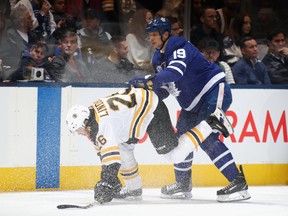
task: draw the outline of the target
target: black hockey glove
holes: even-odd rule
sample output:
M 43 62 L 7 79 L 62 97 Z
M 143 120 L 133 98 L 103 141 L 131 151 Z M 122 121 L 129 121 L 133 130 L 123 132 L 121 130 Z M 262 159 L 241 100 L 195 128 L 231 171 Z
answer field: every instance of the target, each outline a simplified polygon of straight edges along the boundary
M 99 202 L 101 204 L 109 202 L 111 202 L 114 197 L 114 195 L 120 191 L 121 189 L 121 184 L 119 180 L 119 183 L 114 184 L 114 185 L 105 181 L 101 180 L 96 184 L 96 185 L 94 189 L 94 197 L 95 201 Z
M 101 180 L 95 185 L 94 192 L 94 199 L 101 204 L 104 203 L 112 201 L 114 195 L 120 192 L 122 186 L 120 181 L 118 177 L 118 172 L 121 165 L 119 163 L 115 163 L 107 166 L 103 164 L 101 174 Z

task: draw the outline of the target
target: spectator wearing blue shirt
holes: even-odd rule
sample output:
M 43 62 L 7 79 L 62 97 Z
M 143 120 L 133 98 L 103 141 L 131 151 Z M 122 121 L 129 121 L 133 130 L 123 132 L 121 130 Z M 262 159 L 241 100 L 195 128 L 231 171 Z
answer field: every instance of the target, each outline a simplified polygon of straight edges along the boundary
M 271 83 L 266 67 L 261 61 L 257 59 L 258 54 L 259 52 L 257 47 L 257 43 L 255 39 L 251 37 L 244 37 L 240 42 L 240 47 L 243 57 L 232 67 L 233 77 L 234 75 L 235 84 L 242 85 L 270 85 Z

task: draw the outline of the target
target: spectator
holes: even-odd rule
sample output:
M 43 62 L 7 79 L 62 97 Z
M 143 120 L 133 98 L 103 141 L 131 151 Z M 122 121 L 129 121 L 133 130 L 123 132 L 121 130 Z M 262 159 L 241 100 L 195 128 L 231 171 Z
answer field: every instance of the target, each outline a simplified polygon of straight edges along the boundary
M 147 72 L 133 67 L 135 66 L 129 61 L 127 57 L 129 52 L 128 45 L 126 38 L 122 36 L 112 36 L 111 40 L 113 44 L 110 54 L 107 56 L 103 56 L 97 63 L 93 68 L 97 72 L 93 74 L 93 78 L 94 82 L 109 83 L 124 83 L 129 81 L 133 77 L 137 75 L 145 75 Z
M 201 23 L 200 22 L 200 16 L 202 9 L 202 0 L 192 0 L 191 7 L 192 5 L 191 12 L 191 29 L 192 31 L 198 27 Z
M 281 20 L 278 18 L 278 14 L 274 10 L 273 5 L 267 1 L 260 2 L 262 5 L 258 6 L 259 8 L 254 19 L 255 20 L 254 37 L 257 39 L 263 39 L 267 36 L 267 32 L 271 32 L 274 31 L 279 28 L 281 24 Z M 283 4 L 284 8 L 286 7 Z
M 84 18 L 84 28 L 80 29 L 79 32 L 82 35 L 80 36 L 84 36 L 89 37 L 94 39 L 99 40 L 102 42 L 106 42 L 110 40 L 111 39 L 111 35 L 107 32 L 105 32 L 103 28 L 101 26 L 101 17 L 100 13 L 97 10 L 90 8 L 89 9 L 85 11 Z
M 107 32 L 105 32 L 101 25 L 101 18 L 99 12 L 94 9 L 88 9 L 85 13 L 83 23 L 84 27 L 78 31 L 78 35 L 80 35 L 82 54 L 87 57 L 88 53 L 88 49 L 91 49 L 95 58 L 100 58 L 104 55 L 107 55 L 109 51 L 107 48 L 108 48 L 111 42 L 110 43 L 111 35 Z
M 183 36 L 183 30 L 184 32 L 183 26 L 179 19 L 175 17 L 167 17 L 171 23 L 171 32 L 173 36 Z
M 267 55 L 262 60 L 264 64 L 265 64 L 269 74 L 270 79 L 272 84 L 288 84 L 288 55 L 287 38 L 285 32 L 281 30 L 277 30 L 270 34 L 267 38 L 269 50 Z
M 58 28 L 60 24 L 61 27 L 62 22 L 65 22 L 65 20 L 68 16 L 68 15 L 65 11 L 65 0 L 49 0 L 49 2 L 51 5 L 51 12 L 53 15 L 54 20 L 57 26 Z
M 148 23 L 152 20 L 153 16 L 152 12 L 147 9 L 140 9 L 136 11 L 136 12 L 133 16 L 128 28 L 128 34 L 126 37 L 128 44 L 129 52 L 128 57 L 129 61 L 133 63 L 136 67 L 146 71 L 151 72 L 153 71 L 151 61 L 154 51 L 147 37 L 146 31 L 146 27 Z
M 49 2 L 46 0 L 21 0 L 16 4 L 18 5 L 20 4 L 25 6 L 28 10 L 33 20 L 33 31 L 37 34 L 39 39 L 47 41 L 55 30 L 56 28 L 56 23 L 55 23 L 53 15 L 50 10 L 51 6 Z
M 246 36 L 252 36 L 252 19 L 250 15 L 246 14 L 235 17 L 237 18 L 236 19 L 236 26 L 238 23 L 236 34 L 239 34 L 238 38 L 242 38 Z
M 240 42 L 240 46 L 243 57 L 232 67 L 232 70 L 234 78 L 236 84 L 243 85 L 253 84 L 254 85 L 267 85 L 271 84 L 269 76 L 266 68 L 264 64 L 257 59 L 258 53 L 257 43 L 255 39 L 251 37 L 244 37 Z
M 200 16 L 200 20 L 201 24 L 195 29 L 191 32 L 191 34 L 190 41 L 196 46 L 198 46 L 198 43 L 203 39 L 207 37 L 213 38 L 215 40 L 220 44 L 221 51 L 223 47 L 222 43 L 223 37 L 217 30 L 216 32 L 217 22 L 217 13 L 215 9 L 211 7 L 204 7 L 201 11 Z
M 46 43 L 40 41 L 35 44 L 33 44 L 29 51 L 23 51 L 19 69 L 19 79 L 30 80 L 31 78 L 31 72 L 33 67 L 38 68 L 44 68 L 45 70 L 45 64 L 47 64 L 48 60 L 48 55 L 47 57 L 48 51 L 48 47 Z M 45 73 L 45 79 L 48 80 L 51 78 L 49 76 L 46 70 Z
M 98 11 L 101 11 L 102 7 L 101 6 L 101 1 L 97 0 L 65 0 L 66 5 L 65 10 L 66 8 L 66 13 L 74 17 L 77 23 L 77 28 L 79 29 L 83 27 L 82 25 L 82 21 L 84 17 L 85 11 L 89 9 L 90 8 L 92 8 Z
M 207 60 L 210 62 L 214 62 L 220 66 L 225 73 L 226 75 L 226 82 L 229 84 L 235 84 L 235 83 L 231 68 L 227 63 L 223 61 L 219 61 L 220 53 L 220 47 L 219 43 L 215 40 L 210 38 L 206 38 L 202 40 L 201 40 L 199 44 L 199 49 Z
M 11 68 L 5 72 L 7 72 L 4 78 L 5 79 L 13 80 L 18 79 L 14 75 L 19 66 L 21 55 L 24 50 L 29 50 L 31 44 L 36 43 L 37 39 L 36 35 L 31 31 L 33 27 L 33 21 L 26 7 L 22 5 L 18 5 L 11 10 L 11 27 L 9 27 L 3 36 L 0 47 L 0 57 L 3 61 L 3 64 L 8 66 Z
M 235 34 L 239 35 L 238 30 L 236 26 L 237 26 L 236 21 L 236 17 L 239 13 L 240 4 L 240 0 L 224 0 L 224 4 L 223 8 L 217 9 L 218 17 L 218 30 L 223 36 L 223 57 L 222 59 L 228 63 L 231 67 L 236 62 L 242 57 L 242 54 L 240 48 L 235 44 L 237 39 L 235 38 Z
M 76 33 L 68 31 L 62 35 L 60 39 L 60 45 L 61 55 L 57 56 L 46 66 L 46 70 L 47 70 L 51 78 L 57 82 L 91 82 L 90 74 L 84 62 L 79 58 L 75 56 L 77 52 L 78 46 L 78 38 Z

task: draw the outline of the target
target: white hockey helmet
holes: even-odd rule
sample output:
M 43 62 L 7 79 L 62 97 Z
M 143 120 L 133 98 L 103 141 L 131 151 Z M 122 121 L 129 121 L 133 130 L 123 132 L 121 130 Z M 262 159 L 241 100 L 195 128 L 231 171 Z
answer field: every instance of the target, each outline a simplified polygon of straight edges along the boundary
M 66 123 L 71 133 L 73 133 L 78 129 L 82 127 L 85 128 L 84 120 L 89 118 L 90 112 L 88 108 L 81 105 L 74 105 L 68 112 L 66 118 Z

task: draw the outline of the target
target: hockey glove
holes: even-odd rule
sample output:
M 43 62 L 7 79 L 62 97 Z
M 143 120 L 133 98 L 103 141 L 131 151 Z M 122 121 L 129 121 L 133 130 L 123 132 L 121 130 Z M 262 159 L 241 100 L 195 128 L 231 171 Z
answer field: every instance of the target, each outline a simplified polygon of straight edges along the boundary
M 109 202 L 111 202 L 115 195 L 115 194 L 119 193 L 121 189 L 121 184 L 119 180 L 119 183 L 114 184 L 101 180 L 96 185 L 94 189 L 94 199 L 101 204 Z
M 121 165 L 118 163 L 112 163 L 114 164 L 107 165 L 103 165 L 102 168 L 101 175 L 101 179 L 96 185 L 94 189 L 94 199 L 98 202 L 102 204 L 103 203 L 109 202 L 113 199 L 114 195 L 120 192 L 122 186 L 120 181 L 118 177 L 118 172 Z
M 150 86 L 146 83 L 150 80 L 152 80 L 153 76 L 149 75 L 148 75 L 144 77 L 142 76 L 136 76 L 132 78 L 129 82 L 129 85 L 131 85 L 136 88 L 142 88 L 151 90 L 153 87 L 154 86 Z

